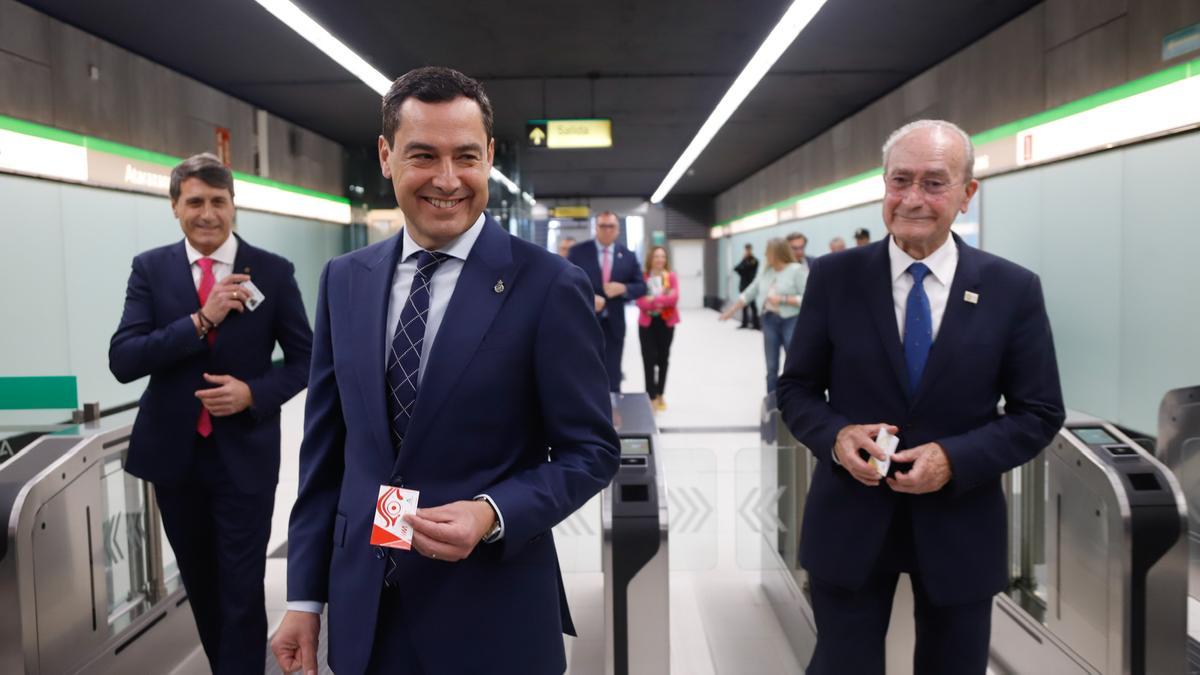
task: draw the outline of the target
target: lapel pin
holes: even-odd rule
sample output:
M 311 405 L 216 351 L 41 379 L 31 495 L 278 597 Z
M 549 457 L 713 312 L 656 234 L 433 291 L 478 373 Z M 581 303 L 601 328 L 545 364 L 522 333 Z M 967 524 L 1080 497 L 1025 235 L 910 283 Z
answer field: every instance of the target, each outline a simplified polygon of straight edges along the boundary
M 504 292 L 505 286 L 502 279 L 497 281 L 493 289 L 496 294 L 500 294 Z
M 251 270 L 252 269 L 248 266 L 246 266 L 245 268 L 244 266 L 243 273 L 246 274 L 250 274 Z
M 980 296 L 976 293 L 967 290 L 964 294 L 964 300 L 968 303 L 973 304 L 977 304 Z

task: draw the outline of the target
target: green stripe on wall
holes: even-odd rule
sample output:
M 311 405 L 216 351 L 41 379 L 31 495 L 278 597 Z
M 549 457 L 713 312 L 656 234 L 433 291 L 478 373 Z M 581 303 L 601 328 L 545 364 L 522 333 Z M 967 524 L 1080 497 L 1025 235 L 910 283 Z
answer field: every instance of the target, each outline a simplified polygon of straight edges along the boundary
M 172 168 L 183 160 L 173 156 L 131 146 L 108 140 L 86 136 L 18 119 L 0 115 L 0 129 L 83 147 L 88 150 L 104 153 L 138 161 L 146 162 Z M 330 201 L 341 204 L 350 204 L 350 199 L 235 171 L 234 175 L 236 179 Z
M 0 377 L 0 410 L 69 409 L 76 409 L 78 405 L 77 385 L 75 376 L 63 376 L 59 377 Z
M 974 144 L 978 146 L 1015 135 L 1024 130 L 1077 114 L 1185 79 L 1200 75 L 1200 58 L 1189 62 L 1180 64 L 1057 107 L 980 133 L 971 137 Z M 874 175 L 882 175 L 882 166 L 851 177 L 840 180 L 810 191 L 714 224 L 712 227 L 719 227 L 749 216 L 790 205 L 796 202 Z
M 323 199 L 341 204 L 351 204 L 350 200 L 344 197 L 340 197 L 298 186 L 287 184 L 256 176 L 239 172 L 234 172 L 235 179 L 279 189 L 299 194 Z

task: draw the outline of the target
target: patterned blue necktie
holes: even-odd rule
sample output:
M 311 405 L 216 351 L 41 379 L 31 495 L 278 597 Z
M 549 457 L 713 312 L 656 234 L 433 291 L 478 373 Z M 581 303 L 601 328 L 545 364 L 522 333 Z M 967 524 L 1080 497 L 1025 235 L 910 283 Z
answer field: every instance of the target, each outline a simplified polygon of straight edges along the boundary
M 909 266 L 907 272 L 912 276 L 914 284 L 907 297 L 903 340 L 906 364 L 909 376 L 910 394 L 917 391 L 932 343 L 932 320 L 930 302 L 923 286 L 923 281 L 930 271 L 926 265 L 918 261 Z
M 408 298 L 402 310 L 388 354 L 386 370 L 386 378 L 389 392 L 388 403 L 391 437 L 394 450 L 399 451 L 415 406 L 418 387 L 418 376 L 430 302 L 430 281 L 438 266 L 450 256 L 421 250 L 416 253 L 416 268 Z

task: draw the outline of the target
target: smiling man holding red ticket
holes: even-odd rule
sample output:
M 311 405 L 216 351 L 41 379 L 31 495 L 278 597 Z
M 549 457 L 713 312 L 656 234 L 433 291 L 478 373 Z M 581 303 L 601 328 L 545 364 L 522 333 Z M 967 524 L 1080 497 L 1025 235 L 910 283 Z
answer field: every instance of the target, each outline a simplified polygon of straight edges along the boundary
M 591 287 L 583 271 L 559 257 L 510 235 L 484 211 L 494 150 L 491 106 L 480 84 L 449 68 L 421 68 L 396 79 L 383 101 L 383 134 L 378 141 L 381 171 L 391 181 L 407 225 L 396 237 L 330 261 L 321 279 L 301 459 L 299 492 L 289 526 L 288 612 L 271 646 L 283 670 L 315 673 L 320 614 L 328 603 L 329 664 L 339 673 L 562 673 L 566 666 L 562 632 L 573 634 L 551 529 L 608 484 L 617 469 L 619 452 L 602 355 L 604 343 L 594 311 Z

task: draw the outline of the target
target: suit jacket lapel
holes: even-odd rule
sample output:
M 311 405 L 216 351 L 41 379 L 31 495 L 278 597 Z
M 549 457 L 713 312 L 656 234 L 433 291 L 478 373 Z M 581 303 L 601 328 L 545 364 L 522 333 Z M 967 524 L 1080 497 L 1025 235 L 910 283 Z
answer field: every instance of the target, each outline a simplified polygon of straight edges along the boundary
M 590 240 L 580 245 L 585 247 L 584 255 L 581 256 L 583 263 L 582 269 L 586 272 L 595 290 L 602 288 L 602 272 L 598 263 L 599 247 L 595 240 Z
M 217 331 L 213 348 L 214 350 L 226 344 L 236 343 L 242 328 L 248 319 L 250 310 L 246 310 L 245 314 L 231 311 Z M 238 245 L 231 273 L 244 274 L 252 274 L 255 261 L 255 249 L 235 234 L 233 234 L 238 240 Z
M 911 399 L 912 395 L 907 384 L 908 375 L 897 325 L 894 305 L 890 258 L 888 254 L 888 238 L 871 246 L 876 248 L 870 253 L 866 273 L 863 278 L 864 292 L 871 315 L 881 342 L 891 364 L 899 387 Z
M 404 443 L 405 448 L 421 448 L 433 420 L 455 386 L 515 283 L 519 268 L 513 265 L 510 237 L 489 215 L 462 269 L 423 372 L 414 412 Z M 402 449 L 397 462 L 402 462 L 408 453 Z
M 380 255 L 372 259 L 360 260 L 351 278 L 348 296 L 351 318 L 352 331 L 356 344 L 355 350 L 359 352 L 354 360 L 358 365 L 358 376 L 367 422 L 375 438 L 377 448 L 389 466 L 395 461 L 388 424 L 384 358 L 387 339 L 387 319 L 392 283 L 402 246 L 402 234 L 393 236 L 391 245 L 382 247 Z
M 183 241 L 181 241 L 171 249 L 172 261 L 170 272 L 170 284 L 167 289 L 186 310 L 188 314 L 193 313 L 200 309 L 198 291 Z
M 949 364 L 956 347 L 968 332 L 970 325 L 977 313 L 977 304 L 967 302 L 964 297 L 967 291 L 978 292 L 980 280 L 977 251 L 967 245 L 956 235 L 952 234 L 958 249 L 958 262 L 937 337 L 934 341 L 915 397 L 911 404 L 915 406 Z

